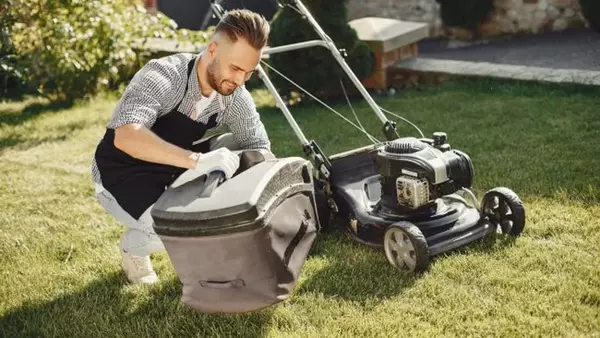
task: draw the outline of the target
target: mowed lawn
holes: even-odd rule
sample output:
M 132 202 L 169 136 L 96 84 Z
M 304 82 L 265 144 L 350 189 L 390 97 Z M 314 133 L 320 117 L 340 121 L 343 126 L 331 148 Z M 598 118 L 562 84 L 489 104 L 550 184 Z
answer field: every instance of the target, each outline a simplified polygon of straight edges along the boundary
M 435 131 L 445 131 L 452 146 L 468 153 L 475 164 L 475 193 L 480 197 L 487 189 L 505 185 L 518 193 L 527 207 L 527 224 L 522 236 L 513 241 L 500 239 L 480 243 L 437 258 L 425 274 L 418 276 L 398 272 L 386 261 L 384 253 L 352 241 L 343 230 L 320 236 L 305 266 L 294 293 L 286 302 L 255 313 L 235 315 L 209 315 L 195 312 L 180 303 L 180 287 L 166 253 L 153 258 L 162 283 L 151 287 L 129 285 L 121 271 L 117 240 L 123 230 L 94 200 L 89 168 L 95 146 L 117 101 L 113 98 L 101 98 L 69 108 L 54 107 L 39 99 L 0 104 L 0 335 L 4 337 L 227 337 L 275 336 L 280 337 L 388 337 L 489 336 L 599 337 L 600 325 L 600 89 L 481 81 L 477 82 L 450 82 L 441 86 L 404 90 L 393 97 L 377 97 L 380 105 L 416 123 L 428 137 Z M 291 109 L 309 139 L 314 138 L 330 154 L 369 144 L 367 137 L 321 106 L 305 106 Z M 301 146 L 280 111 L 274 107 L 264 91 L 256 91 L 257 102 L 278 156 L 300 156 Z M 362 124 L 381 140 L 380 123 L 364 101 L 353 104 Z M 401 135 L 419 136 L 411 126 L 398 120 Z M 348 106 L 336 103 L 333 107 L 354 121 Z

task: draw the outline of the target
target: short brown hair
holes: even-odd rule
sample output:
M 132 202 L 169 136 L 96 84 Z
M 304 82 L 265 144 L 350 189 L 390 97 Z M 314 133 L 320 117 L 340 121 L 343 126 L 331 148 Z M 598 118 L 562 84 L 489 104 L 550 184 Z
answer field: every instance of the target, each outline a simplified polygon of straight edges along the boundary
M 259 14 L 246 9 L 235 9 L 228 12 L 217 25 L 215 29 L 215 34 L 224 31 L 231 41 L 236 42 L 240 37 L 245 39 L 251 46 L 258 50 L 266 46 L 270 30 L 270 24 L 263 16 Z

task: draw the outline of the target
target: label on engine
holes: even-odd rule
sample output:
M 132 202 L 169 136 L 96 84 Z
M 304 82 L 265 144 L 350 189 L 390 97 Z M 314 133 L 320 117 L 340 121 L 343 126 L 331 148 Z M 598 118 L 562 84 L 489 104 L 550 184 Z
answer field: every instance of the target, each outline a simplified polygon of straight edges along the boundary
M 415 172 L 404 169 L 403 169 L 400 171 L 404 174 L 415 177 L 418 177 L 418 174 Z

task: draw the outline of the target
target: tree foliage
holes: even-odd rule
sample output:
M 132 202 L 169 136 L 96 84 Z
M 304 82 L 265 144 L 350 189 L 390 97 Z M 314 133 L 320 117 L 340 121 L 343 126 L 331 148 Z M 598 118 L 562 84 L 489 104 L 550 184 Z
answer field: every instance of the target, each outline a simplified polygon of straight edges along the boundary
M 599 32 L 600 32 L 600 1 L 596 0 L 580 0 L 580 5 L 582 13 L 584 17 L 588 22 L 591 28 Z
M 69 101 L 95 94 L 102 90 L 116 85 L 133 74 L 144 60 L 144 55 L 138 48 L 142 46 L 147 38 L 186 38 L 186 30 L 177 30 L 176 23 L 161 13 L 149 14 L 138 0 L 4 0 L 0 27 L 1 41 L 0 68 L 4 73 L 2 77 L 16 79 L 27 84 L 40 93 L 54 100 Z M 197 32 L 194 39 L 206 39 L 202 32 Z
M 448 26 L 467 29 L 476 34 L 479 32 L 479 25 L 484 22 L 494 9 L 494 0 L 462 0 L 458 1 L 454 0 L 436 0 L 440 5 L 440 12 L 443 23 Z
M 321 47 L 312 47 L 293 51 L 273 54 L 269 56 L 269 64 L 311 93 L 320 97 L 335 95 L 341 91 L 340 82 L 345 76 L 342 69 L 328 49 Z M 346 0 L 304 0 L 303 2 L 324 31 L 330 36 L 338 49 L 344 49 L 347 54 L 346 61 L 355 74 L 360 79 L 367 77 L 373 72 L 374 61 L 369 47 L 358 39 L 356 31 L 349 26 L 345 4 Z M 290 7 L 284 7 L 273 17 L 269 45 L 273 47 L 320 38 L 310 23 L 295 9 Z M 280 76 L 271 72 L 270 77 L 282 95 L 286 95 L 298 89 Z

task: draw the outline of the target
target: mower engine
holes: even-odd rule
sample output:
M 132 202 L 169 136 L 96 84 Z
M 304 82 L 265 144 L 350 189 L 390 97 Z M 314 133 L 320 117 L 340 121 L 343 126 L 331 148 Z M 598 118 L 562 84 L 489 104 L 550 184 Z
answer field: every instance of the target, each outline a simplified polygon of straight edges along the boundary
M 392 210 L 403 209 L 416 209 L 433 204 L 437 198 L 454 193 L 464 187 L 470 188 L 473 178 L 473 166 L 469 156 L 458 150 L 454 150 L 446 143 L 447 137 L 445 133 L 438 132 L 433 134 L 433 139 L 408 137 L 395 140 L 388 143 L 377 153 L 377 162 L 381 176 L 381 184 L 382 188 L 380 205 Z

